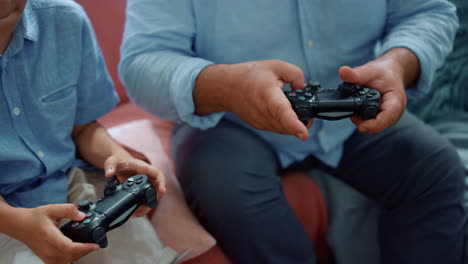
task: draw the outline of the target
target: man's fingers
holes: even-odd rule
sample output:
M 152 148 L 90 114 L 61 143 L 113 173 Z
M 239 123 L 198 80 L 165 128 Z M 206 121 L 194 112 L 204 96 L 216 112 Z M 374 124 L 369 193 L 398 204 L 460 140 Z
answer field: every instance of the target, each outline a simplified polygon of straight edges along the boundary
M 85 214 L 77 209 L 75 205 L 71 204 L 52 204 L 54 205 L 50 205 L 42 206 L 42 209 L 46 211 L 47 215 L 56 220 L 60 220 L 61 219 L 66 218 L 70 219 L 74 221 L 79 221 L 83 220 L 86 216 Z
M 296 114 L 292 109 L 290 106 L 284 106 L 280 108 L 279 113 L 279 120 L 284 134 L 288 134 L 293 135 L 302 140 L 306 140 L 307 139 L 309 135 L 308 130 L 304 124 L 299 120 Z
M 304 74 L 300 68 L 292 64 L 282 61 L 278 60 L 276 61 L 275 59 L 274 63 L 273 72 L 280 77 L 282 81 L 286 83 L 290 83 L 291 87 L 294 89 L 302 89 L 306 86 Z
M 374 67 L 370 67 L 366 64 L 363 65 L 358 67 L 352 68 L 351 68 L 347 66 L 342 66 L 339 70 L 338 72 L 340 77 L 343 81 L 360 85 L 365 85 L 373 80 L 377 79 L 378 77 L 379 72 L 375 70 L 375 68 Z
M 397 122 L 400 118 L 404 111 L 404 107 L 397 97 L 390 97 L 389 99 L 383 100 L 382 99 L 381 112 L 377 115 L 376 119 L 374 119 L 363 121 L 359 118 L 353 116 L 352 120 L 357 126 L 359 131 L 363 132 L 376 133 L 380 132 L 388 128 Z

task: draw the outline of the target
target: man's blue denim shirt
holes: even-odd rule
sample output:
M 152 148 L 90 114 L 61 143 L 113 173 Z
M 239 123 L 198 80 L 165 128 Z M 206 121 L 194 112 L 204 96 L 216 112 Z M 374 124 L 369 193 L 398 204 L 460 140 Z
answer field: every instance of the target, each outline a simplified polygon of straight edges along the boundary
M 458 22 L 453 4 L 444 0 L 362 0 L 352 1 L 344 0 L 322 1 L 300 0 L 204 0 L 191 1 L 183 0 L 133 0 L 128 2 L 127 19 L 120 68 L 120 74 L 132 99 L 148 111 L 168 119 L 186 122 L 192 126 L 204 129 L 214 126 L 223 117 L 250 127 L 231 113 L 218 113 L 206 116 L 195 115 L 192 94 L 196 77 L 207 66 L 213 64 L 231 64 L 256 60 L 279 59 L 295 64 L 303 70 L 307 80 L 318 80 L 327 88 L 335 89 L 341 82 L 338 75 L 339 67 L 345 65 L 352 67 L 362 65 L 396 46 L 410 49 L 417 55 L 422 70 L 417 86 L 410 90 L 411 97 L 427 92 L 434 72 L 451 49 Z M 283 167 L 312 154 L 331 166 L 336 166 L 341 157 L 344 142 L 356 128 L 348 119 L 339 121 L 324 121 L 316 119 L 310 130 L 310 138 L 304 142 L 292 136 L 287 136 L 259 130 L 254 130 L 275 147 Z
M 40 205 L 66 202 L 67 188 L 67 178 L 66 174 L 70 167 L 77 163 L 76 150 L 70 135 L 74 126 L 88 123 L 107 113 L 118 101 L 90 23 L 83 9 L 72 1 L 46 0 L 29 0 L 21 19 L 15 30 L 13 38 L 0 61 L 0 195 L 13 206 L 33 208 Z

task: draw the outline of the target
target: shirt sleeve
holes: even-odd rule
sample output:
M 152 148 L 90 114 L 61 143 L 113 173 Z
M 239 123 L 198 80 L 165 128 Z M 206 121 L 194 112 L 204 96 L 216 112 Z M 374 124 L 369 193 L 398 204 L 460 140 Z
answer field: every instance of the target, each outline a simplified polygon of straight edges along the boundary
M 104 115 L 117 105 L 119 99 L 115 91 L 112 80 L 107 70 L 105 62 L 90 22 L 82 9 L 83 25 L 82 23 L 81 50 L 81 60 L 80 73 L 77 85 L 77 95 L 78 99 L 77 106 L 77 110 L 75 118 L 75 125 L 80 125 L 88 123 L 95 120 Z
M 120 76 L 126 87 L 130 99 L 147 111 L 166 119 L 185 122 L 194 127 L 204 129 L 214 126 L 222 118 L 223 113 L 200 116 L 194 113 L 195 107 L 192 95 L 196 79 L 202 70 L 214 62 L 194 56 L 195 21 L 192 1 L 180 0 L 134 0 L 128 1 L 127 12 L 127 18 L 124 35 L 124 41 L 121 49 L 122 57 L 119 67 Z
M 415 86 L 406 90 L 409 97 L 418 97 L 427 93 L 430 88 L 435 70 L 441 66 L 446 56 L 451 52 L 454 38 L 458 25 L 458 20 L 455 6 L 447 0 L 393 0 L 388 2 L 386 27 L 384 33 L 382 44 L 378 50 L 378 54 L 380 55 L 393 48 L 402 47 L 410 50 L 418 57 L 420 68 L 420 74 L 419 79 Z

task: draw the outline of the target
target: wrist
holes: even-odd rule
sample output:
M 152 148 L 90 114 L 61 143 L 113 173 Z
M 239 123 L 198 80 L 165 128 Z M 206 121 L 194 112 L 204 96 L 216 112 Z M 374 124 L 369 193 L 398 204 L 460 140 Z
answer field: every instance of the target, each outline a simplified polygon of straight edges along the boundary
M 21 232 L 25 228 L 21 226 L 22 219 L 23 221 L 26 216 L 26 214 L 29 209 L 22 208 L 18 208 L 11 206 L 4 202 L 0 202 L 0 232 L 12 237 L 21 241 Z
M 385 61 L 389 63 L 391 69 L 394 73 L 396 78 L 400 78 L 405 88 L 410 87 L 414 85 L 417 81 L 419 77 L 419 70 L 420 68 L 418 59 L 415 54 L 411 51 L 405 48 L 394 48 L 385 53 L 380 59 Z
M 218 64 L 209 66 L 202 70 L 196 80 L 193 96 L 195 107 L 195 113 L 199 115 L 204 115 L 219 112 L 230 111 L 230 101 L 232 101 L 233 91 L 238 88 L 237 83 L 240 67 L 236 64 L 231 65 L 223 64 Z

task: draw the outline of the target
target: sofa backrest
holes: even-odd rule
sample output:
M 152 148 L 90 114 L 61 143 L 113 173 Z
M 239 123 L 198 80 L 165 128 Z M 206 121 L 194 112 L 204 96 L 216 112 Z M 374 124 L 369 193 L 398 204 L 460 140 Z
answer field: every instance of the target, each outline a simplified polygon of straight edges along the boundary
M 128 98 L 124 88 L 118 77 L 118 63 L 120 59 L 120 46 L 122 41 L 125 17 L 126 0 L 74 0 L 84 7 L 91 21 L 97 36 L 100 45 L 103 52 L 108 69 L 113 80 L 118 94 L 120 98 L 120 103 L 128 102 Z

